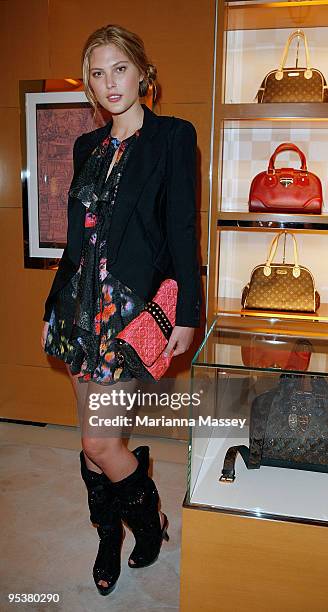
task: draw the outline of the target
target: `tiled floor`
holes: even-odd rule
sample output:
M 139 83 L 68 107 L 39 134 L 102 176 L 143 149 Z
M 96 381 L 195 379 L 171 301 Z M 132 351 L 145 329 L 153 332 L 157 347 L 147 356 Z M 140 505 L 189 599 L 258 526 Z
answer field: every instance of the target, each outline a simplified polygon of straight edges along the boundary
M 122 553 L 122 571 L 115 590 L 106 597 L 102 597 L 95 587 L 92 576 L 92 568 L 98 546 L 98 533 L 90 523 L 85 486 L 81 478 L 79 461 L 80 441 L 78 430 L 74 428 L 53 426 L 41 427 L 9 423 L 0 423 L 1 481 L 2 497 L 1 580 L 2 592 L 5 598 L 0 607 L 2 612 L 17 610 L 32 611 L 96 612 L 102 610 L 114 612 L 140 611 L 151 612 L 167 612 L 179 609 L 179 580 L 181 509 L 186 489 L 186 443 L 177 441 L 139 438 L 131 439 L 129 445 L 130 449 L 145 443 L 150 444 L 153 461 L 152 475 L 157 485 L 161 497 L 163 510 L 167 513 L 170 523 L 168 531 L 170 538 L 169 542 L 163 542 L 160 556 L 156 563 L 148 568 L 134 570 L 127 567 L 127 558 L 134 545 L 133 535 L 127 528 Z M 38 603 L 10 604 L 6 598 L 7 593 L 59 593 L 60 603 Z

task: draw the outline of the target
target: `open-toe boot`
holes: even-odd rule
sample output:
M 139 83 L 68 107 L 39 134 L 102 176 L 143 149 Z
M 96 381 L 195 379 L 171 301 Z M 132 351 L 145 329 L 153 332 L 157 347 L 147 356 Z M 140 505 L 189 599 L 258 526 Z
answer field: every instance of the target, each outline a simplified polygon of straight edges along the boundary
M 155 562 L 159 555 L 163 539 L 170 540 L 167 533 L 168 521 L 167 517 L 163 512 L 163 525 L 161 525 L 158 506 L 159 496 L 155 483 L 148 475 L 149 461 L 149 446 L 137 447 L 133 452 L 138 460 L 138 466 L 134 472 L 120 481 L 112 483 L 120 501 L 121 516 L 124 521 L 131 529 L 135 538 L 135 546 L 129 558 L 128 565 L 132 568 L 138 568 L 148 566 Z
M 81 475 L 86 485 L 88 493 L 88 502 L 90 513 L 90 520 L 96 526 L 100 540 L 99 541 L 98 553 L 93 568 L 93 577 L 98 590 L 101 595 L 106 595 L 112 592 L 115 587 L 120 574 L 121 566 L 121 551 L 124 534 L 124 531 L 120 514 L 120 504 L 117 495 L 112 486 L 112 483 L 104 473 L 97 473 L 87 468 L 83 451 L 80 452 Z M 99 584 L 100 581 L 107 582 L 107 586 Z

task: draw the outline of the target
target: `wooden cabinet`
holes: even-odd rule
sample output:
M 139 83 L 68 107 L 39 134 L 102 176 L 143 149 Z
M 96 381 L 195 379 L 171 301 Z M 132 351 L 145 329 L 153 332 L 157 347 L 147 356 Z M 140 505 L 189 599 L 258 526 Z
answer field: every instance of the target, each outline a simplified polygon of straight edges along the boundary
M 328 374 L 328 291 L 326 265 L 328 254 L 328 103 L 257 104 L 253 100 L 266 73 L 277 67 L 289 32 L 298 28 L 304 29 L 308 35 L 312 64 L 328 76 L 328 55 L 325 48 L 328 32 L 328 2 L 246 2 L 217 0 L 216 10 L 211 147 L 207 317 L 207 335 L 194 358 L 192 368 L 192 383 L 207 385 L 207 411 L 213 415 L 238 416 L 239 409 L 249 413 L 252 397 L 279 378 L 283 370 L 278 367 L 265 368 L 244 367 L 239 350 L 253 338 L 261 336 L 284 343 L 289 338 L 306 338 L 315 346 L 307 374 L 326 378 Z M 181 573 L 181 611 L 226 612 L 264 610 L 271 612 L 306 612 L 311 609 L 321 612 L 327 611 L 328 590 L 324 574 L 328 559 L 327 473 L 264 467 L 250 471 L 239 461 L 239 477 L 233 485 L 219 483 L 224 449 L 233 444 L 248 444 L 248 432 L 232 440 L 212 431 L 206 436 L 192 427 L 189 449 L 188 491 L 183 506 Z M 243 286 L 248 282 L 254 266 L 263 263 L 273 234 L 284 229 L 295 232 L 300 249 L 300 262 L 312 270 L 321 299 L 321 306 L 315 314 L 242 310 L 240 297 Z M 279 143 L 293 141 L 306 155 L 309 168 L 321 178 L 324 192 L 324 207 L 321 215 L 257 214 L 248 212 L 248 191 L 253 176 L 266 168 L 270 156 Z M 281 159 L 296 168 L 297 158 L 286 155 Z

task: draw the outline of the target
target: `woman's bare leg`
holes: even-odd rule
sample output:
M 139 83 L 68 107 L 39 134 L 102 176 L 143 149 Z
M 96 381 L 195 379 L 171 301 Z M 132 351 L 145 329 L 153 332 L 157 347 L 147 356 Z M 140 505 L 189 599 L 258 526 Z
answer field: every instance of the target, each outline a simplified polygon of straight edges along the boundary
M 133 453 L 128 449 L 123 440 L 123 426 L 108 427 L 104 425 L 99 427 L 97 432 L 95 427 L 90 426 L 88 419 L 96 414 L 100 418 L 112 418 L 116 416 L 127 416 L 132 419 L 135 411 L 131 410 L 127 411 L 126 406 L 119 401 L 117 406 L 110 405 L 102 406 L 96 411 L 90 410 L 90 396 L 99 397 L 103 394 L 108 394 L 111 398 L 111 391 L 115 390 L 117 394 L 122 390 L 126 393 L 133 394 L 137 387 L 138 379 L 133 379 L 129 381 L 119 381 L 114 385 L 105 386 L 92 382 L 88 382 L 85 398 L 83 412 L 80 412 L 82 435 L 82 446 L 86 455 L 92 463 L 99 467 L 108 477 L 112 481 L 118 481 L 135 471 L 138 461 Z
M 72 384 L 76 399 L 77 403 L 77 410 L 79 415 L 83 412 L 87 394 L 88 388 L 88 383 L 78 383 L 78 375 L 74 375 L 73 376 L 67 363 L 66 368 Z M 102 471 L 96 464 L 92 462 L 88 456 L 84 453 L 86 464 L 88 469 L 96 472 L 101 474 Z
M 82 437 L 82 445 L 87 467 L 89 469 L 99 473 L 104 471 L 111 480 L 119 480 L 131 473 L 136 469 L 138 462 L 135 456 L 124 444 L 122 438 L 122 428 L 114 428 L 119 437 L 115 438 L 112 434 L 108 437 L 91 438 L 89 435 Z M 71 381 L 77 402 L 77 407 L 82 429 L 86 427 L 90 430 L 85 421 L 92 414 L 89 409 L 90 395 L 94 393 L 100 394 L 109 392 L 114 386 L 117 393 L 121 388 L 130 393 L 133 393 L 137 385 L 137 379 L 132 379 L 131 381 L 119 382 L 112 386 L 108 386 L 100 385 L 94 382 L 82 383 L 78 382 L 78 374 L 73 376 L 67 363 L 66 368 Z M 126 408 L 121 406 L 121 409 L 114 411 L 116 415 L 119 411 L 123 416 L 126 412 Z M 111 406 L 102 409 L 106 412 L 105 416 L 110 417 Z M 102 468 L 104 460 L 107 468 Z

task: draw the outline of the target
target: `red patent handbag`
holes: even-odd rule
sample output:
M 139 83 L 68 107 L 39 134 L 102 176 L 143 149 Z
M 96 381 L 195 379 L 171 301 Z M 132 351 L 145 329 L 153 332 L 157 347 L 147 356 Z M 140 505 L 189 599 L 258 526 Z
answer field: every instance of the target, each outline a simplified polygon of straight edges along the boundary
M 302 213 L 320 214 L 322 210 L 323 197 L 322 192 L 322 186 L 319 177 L 307 170 L 306 158 L 304 154 L 297 146 L 292 143 L 282 143 L 275 150 L 270 159 L 268 169 L 255 176 L 251 184 L 249 196 L 249 212 Z M 297 152 L 301 160 L 301 169 L 287 168 L 275 168 L 275 164 L 276 156 L 283 151 L 292 151 Z
M 153 379 L 158 380 L 162 377 L 169 366 L 172 359 L 173 353 L 166 357 L 163 353 L 167 345 L 175 323 L 178 288 L 177 282 L 173 279 L 166 279 L 161 284 L 157 292 L 151 301 L 147 302 L 143 311 L 129 323 L 117 334 L 116 339 L 120 349 L 117 356 L 123 361 L 128 359 L 125 349 L 126 345 L 136 353 L 141 362 Z

